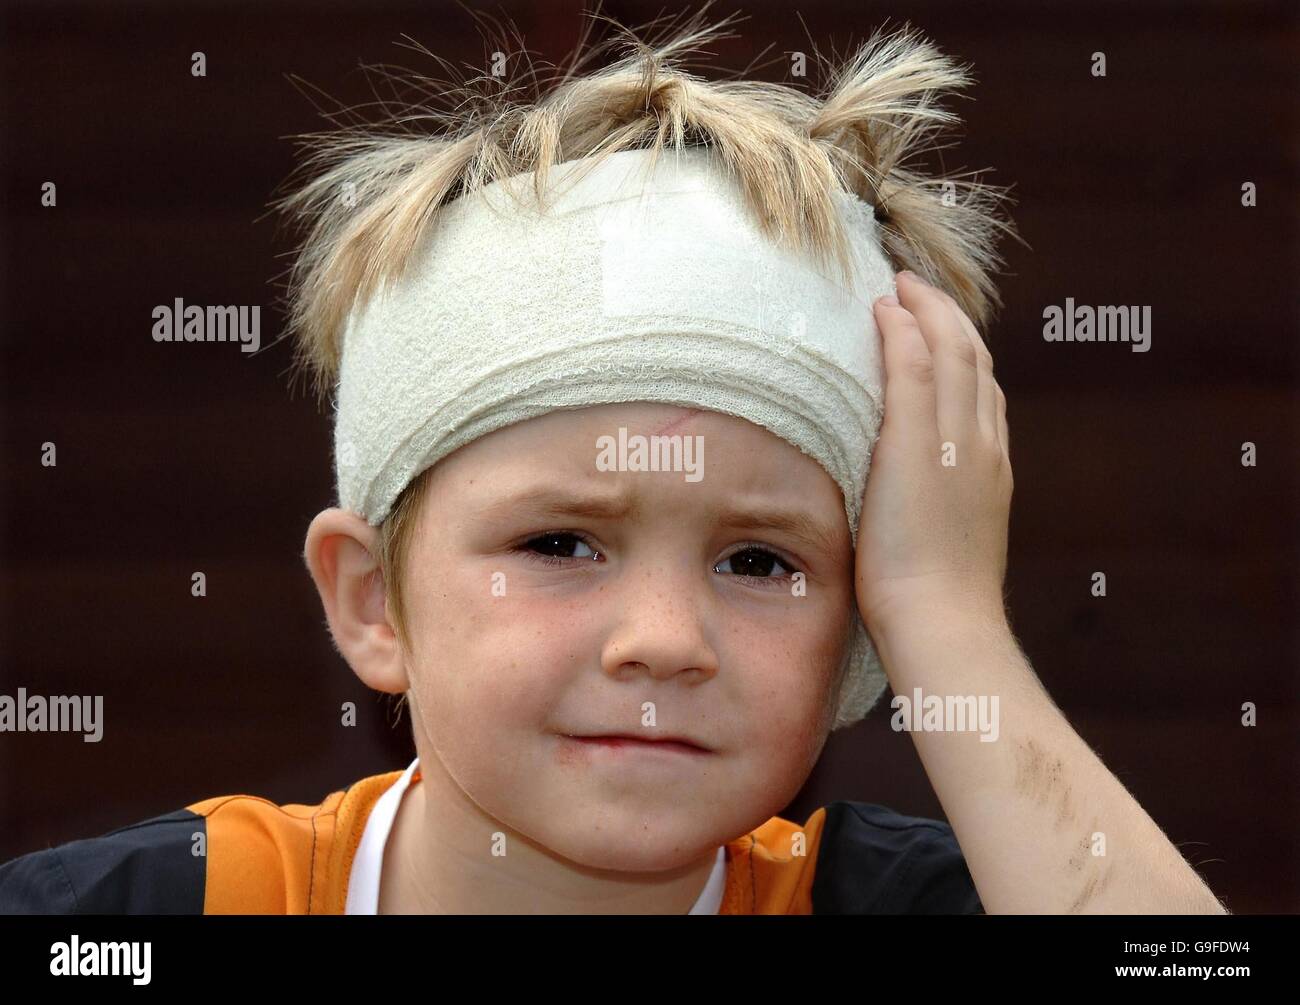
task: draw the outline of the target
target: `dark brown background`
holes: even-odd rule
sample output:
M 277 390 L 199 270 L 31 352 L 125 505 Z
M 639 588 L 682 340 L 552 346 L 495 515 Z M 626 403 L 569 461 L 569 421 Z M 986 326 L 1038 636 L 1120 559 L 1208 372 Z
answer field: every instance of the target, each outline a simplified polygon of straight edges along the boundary
M 394 45 L 405 32 L 455 62 L 483 63 L 475 21 L 451 3 L 315 3 L 26 3 L 5 5 L 3 155 L 3 573 L 0 577 L 0 693 L 104 694 L 106 727 L 98 745 L 67 734 L 0 734 L 0 858 L 111 829 L 216 794 L 250 792 L 281 802 L 312 802 L 362 776 L 405 766 L 413 752 L 405 719 L 393 726 L 386 701 L 365 690 L 334 651 L 299 551 L 309 518 L 332 500 L 329 419 L 301 394 L 288 395 L 286 343 L 251 357 L 231 344 L 154 344 L 150 311 L 158 303 L 262 304 L 264 347 L 283 324 L 273 305 L 292 240 L 263 212 L 294 163 L 290 136 L 327 125 L 283 75 L 294 72 L 347 104 L 373 97 L 358 62 L 389 62 L 439 75 L 434 64 Z M 1297 22 L 1294 3 L 799 3 L 811 37 L 823 51 L 862 43 L 879 22 L 909 20 L 977 74 L 972 100 L 949 101 L 967 124 L 943 159 L 950 170 L 993 167 L 986 180 L 1015 186 L 1014 216 L 1029 248 L 1006 241 L 1005 309 L 991 337 L 1007 397 L 1016 480 L 1008 586 L 1015 629 L 1035 667 L 1075 727 L 1235 912 L 1295 912 L 1300 903 L 1297 539 Z M 799 819 L 830 798 L 864 799 L 918 815 L 943 816 L 907 735 L 891 732 L 885 703 L 864 724 L 832 737 L 819 768 L 787 815 Z M 1070 296 L 1078 303 L 1151 305 L 1153 348 L 1043 342 L 1041 310 Z M 718 64 L 737 70 L 759 55 L 810 49 L 803 25 L 786 3 L 752 2 L 742 7 L 741 38 L 713 46 Z M 559 62 L 580 35 L 580 2 L 474 4 L 515 21 L 533 52 Z M 636 25 L 662 11 L 653 3 L 606 3 L 604 12 Z M 359 727 L 339 726 L 342 701 L 358 703 Z M 1110 596 L 1091 598 L 1089 575 L 1106 571 Z M 208 77 L 190 77 L 191 51 L 207 53 Z M 38 205 L 45 180 L 58 183 L 57 209 Z M 192 571 L 207 572 L 208 597 L 190 597 Z M 1240 207 L 1240 185 L 1257 183 L 1259 207 Z M 1258 444 L 1258 467 L 1239 465 L 1242 441 Z M 1106 79 L 1088 73 L 1094 50 L 1108 54 Z M 58 468 L 40 466 L 40 445 L 57 443 Z M 1238 723 L 1245 700 L 1259 705 L 1257 728 Z

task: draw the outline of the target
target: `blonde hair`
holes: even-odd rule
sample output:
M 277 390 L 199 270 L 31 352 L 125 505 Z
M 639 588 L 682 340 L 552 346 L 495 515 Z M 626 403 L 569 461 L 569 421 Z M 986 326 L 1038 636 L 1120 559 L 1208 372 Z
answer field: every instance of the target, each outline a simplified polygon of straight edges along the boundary
M 789 84 L 740 79 L 706 79 L 686 70 L 688 56 L 703 44 L 725 36 L 731 18 L 707 24 L 706 7 L 683 23 L 629 30 L 612 21 L 618 35 L 593 47 L 585 33 L 565 67 L 543 76 L 523 49 L 529 72 L 524 82 L 513 86 L 490 74 L 449 82 L 382 71 L 387 78 L 420 94 L 418 100 L 397 112 L 381 101 L 381 120 L 298 136 L 308 153 L 298 171 L 313 176 L 272 205 L 308 229 L 290 270 L 286 335 L 296 337 L 298 372 L 311 375 L 318 396 L 325 394 L 337 378 L 347 315 L 399 276 L 441 206 L 506 177 L 534 172 L 537 198 L 544 199 L 548 171 L 557 164 L 580 159 L 594 163 L 619 150 L 707 147 L 743 189 L 747 203 L 771 240 L 849 268 L 849 247 L 831 197 L 836 190 L 856 195 L 875 207 L 884 248 L 897 269 L 911 269 L 947 292 L 981 329 L 1001 305 L 991 274 L 1003 263 L 994 246 L 999 231 L 1015 237 L 1013 226 L 997 214 L 1007 190 L 956 174 L 934 179 L 908 166 L 913 157 L 934 150 L 937 134 L 960 119 L 934 103 L 939 96 L 972 83 L 969 73 L 908 27 L 888 35 L 880 29 L 849 58 L 837 64 L 813 50 L 825 82 L 811 95 Z M 382 526 L 382 555 L 391 615 L 404 642 L 401 596 L 402 567 L 428 471 L 409 484 Z M 608 55 L 616 57 L 601 69 L 583 74 L 582 67 Z M 414 48 L 456 75 L 448 63 L 417 44 Z

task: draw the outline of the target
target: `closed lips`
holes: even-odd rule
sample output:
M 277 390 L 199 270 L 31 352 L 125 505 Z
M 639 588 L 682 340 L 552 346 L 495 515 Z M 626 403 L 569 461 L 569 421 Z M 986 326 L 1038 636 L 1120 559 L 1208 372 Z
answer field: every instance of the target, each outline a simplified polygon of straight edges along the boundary
M 593 734 L 591 735 L 569 735 L 573 739 L 587 741 L 620 740 L 649 743 L 665 743 L 683 746 L 702 752 L 709 752 L 709 748 L 687 738 L 676 736 L 661 736 L 618 734 Z

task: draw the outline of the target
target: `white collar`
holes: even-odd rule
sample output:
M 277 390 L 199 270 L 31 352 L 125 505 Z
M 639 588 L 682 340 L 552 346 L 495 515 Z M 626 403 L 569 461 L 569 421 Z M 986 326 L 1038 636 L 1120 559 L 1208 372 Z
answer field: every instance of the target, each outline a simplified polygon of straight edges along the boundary
M 380 875 L 385 846 L 401 800 L 418 765 L 417 757 L 403 773 L 376 801 L 369 815 L 351 867 L 344 914 L 377 914 L 380 885 Z M 704 888 L 689 914 L 717 914 L 722 902 L 725 887 L 726 869 L 725 845 L 718 849 L 713 869 Z

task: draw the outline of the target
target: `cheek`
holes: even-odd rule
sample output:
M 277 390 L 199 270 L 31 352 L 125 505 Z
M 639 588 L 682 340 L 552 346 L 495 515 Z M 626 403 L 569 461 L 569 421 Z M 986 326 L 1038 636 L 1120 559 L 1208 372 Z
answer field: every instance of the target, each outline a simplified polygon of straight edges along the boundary
M 802 787 L 823 749 L 833 717 L 839 668 L 850 622 L 837 602 L 823 604 L 809 603 L 808 608 L 785 617 L 747 620 L 728 632 L 729 652 L 722 654 L 723 665 L 730 668 L 731 682 L 725 687 L 732 697 L 718 712 L 736 717 L 727 733 L 736 737 L 745 757 L 738 762 L 737 790 L 764 804 L 769 814 L 778 812 Z
M 801 611 L 786 612 L 782 617 L 748 620 L 733 631 L 732 667 L 744 670 L 740 677 L 746 689 L 746 710 L 755 728 L 770 735 L 800 734 L 806 729 L 816 734 L 822 711 L 835 684 L 849 624 L 837 605 L 811 603 Z
M 577 668 L 588 666 L 588 654 L 597 643 L 586 629 L 591 619 L 580 603 L 565 604 L 527 589 L 520 577 L 512 577 L 507 569 L 464 562 L 459 570 L 450 562 L 440 567 L 453 570 L 447 575 L 412 584 L 407 603 L 415 654 L 412 670 L 431 737 L 449 737 L 492 732 L 499 737 L 521 729 L 536 732 L 550 725 L 554 707 Z M 493 577 L 494 572 L 506 572 L 504 579 Z
M 753 698 L 737 711 L 745 716 L 744 745 L 751 783 L 756 790 L 765 787 L 784 793 L 791 793 L 801 786 L 817 760 L 826 738 L 826 689 L 830 685 L 816 667 L 781 665 L 773 669 L 773 675 L 756 681 Z

